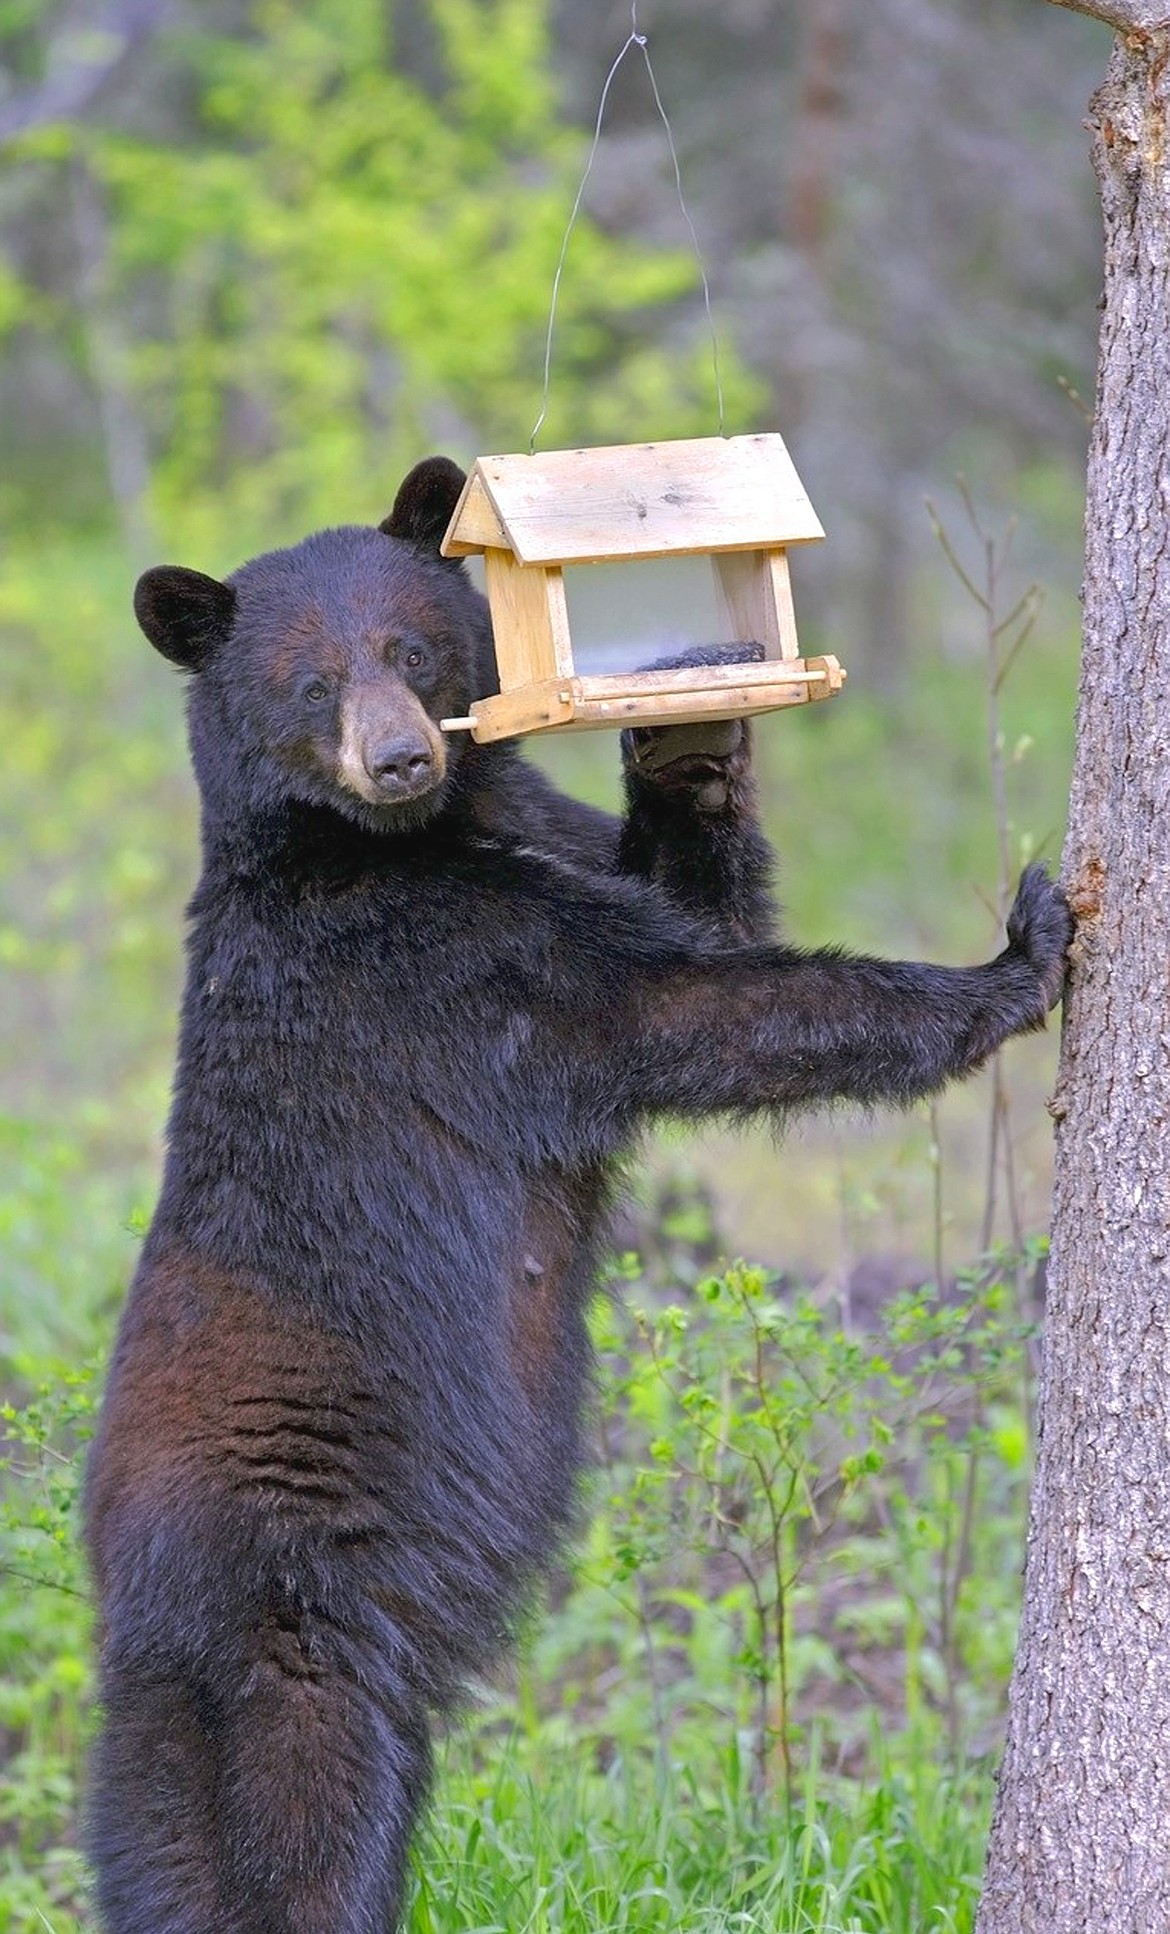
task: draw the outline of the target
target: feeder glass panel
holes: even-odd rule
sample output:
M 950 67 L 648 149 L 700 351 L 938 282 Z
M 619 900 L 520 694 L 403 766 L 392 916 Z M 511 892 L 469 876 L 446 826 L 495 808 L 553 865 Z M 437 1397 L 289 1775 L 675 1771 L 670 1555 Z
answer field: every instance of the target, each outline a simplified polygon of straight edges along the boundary
M 632 671 L 692 645 L 728 642 L 726 622 L 720 619 L 710 559 L 701 555 L 676 558 L 566 567 L 564 574 L 575 670 L 582 676 Z

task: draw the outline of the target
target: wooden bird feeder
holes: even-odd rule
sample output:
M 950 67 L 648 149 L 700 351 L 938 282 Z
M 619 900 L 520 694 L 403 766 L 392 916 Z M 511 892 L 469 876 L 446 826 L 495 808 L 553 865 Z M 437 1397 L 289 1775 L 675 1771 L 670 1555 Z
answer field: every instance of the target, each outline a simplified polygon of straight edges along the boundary
M 444 730 L 467 730 L 480 743 L 537 731 L 666 724 L 741 716 L 828 698 L 840 691 L 846 675 L 834 656 L 800 657 L 788 568 L 788 546 L 820 541 L 824 534 L 780 436 L 771 434 L 479 458 L 468 479 L 441 545 L 446 557 L 482 554 L 494 631 L 501 692 L 476 700 L 466 718 L 442 720 Z M 756 641 L 764 647 L 764 662 L 669 671 L 584 676 L 575 671 L 563 572 L 566 565 L 710 554 L 725 643 Z

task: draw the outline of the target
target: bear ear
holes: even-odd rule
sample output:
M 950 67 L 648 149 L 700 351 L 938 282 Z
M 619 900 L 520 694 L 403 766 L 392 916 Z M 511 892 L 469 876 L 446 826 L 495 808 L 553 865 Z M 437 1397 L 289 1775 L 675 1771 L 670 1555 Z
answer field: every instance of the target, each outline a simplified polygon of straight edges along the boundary
M 438 554 L 440 545 L 466 481 L 465 473 L 449 457 L 433 456 L 422 461 L 413 468 L 399 488 L 392 511 L 378 528 L 387 535 L 404 540 L 421 549 Z
M 236 591 L 230 586 L 194 570 L 176 566 L 159 566 L 146 571 L 135 585 L 134 608 L 139 625 L 149 641 L 168 660 L 186 670 L 199 671 L 214 648 L 229 636 L 236 606 Z

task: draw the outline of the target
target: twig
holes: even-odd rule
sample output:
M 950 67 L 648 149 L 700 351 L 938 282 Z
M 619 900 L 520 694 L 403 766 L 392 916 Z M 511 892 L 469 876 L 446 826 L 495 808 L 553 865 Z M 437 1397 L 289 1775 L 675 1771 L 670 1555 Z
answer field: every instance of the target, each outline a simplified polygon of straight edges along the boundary
M 1170 15 L 1164 0 L 1051 0 L 1052 4 L 1092 17 L 1123 33 L 1149 32 L 1170 28 Z

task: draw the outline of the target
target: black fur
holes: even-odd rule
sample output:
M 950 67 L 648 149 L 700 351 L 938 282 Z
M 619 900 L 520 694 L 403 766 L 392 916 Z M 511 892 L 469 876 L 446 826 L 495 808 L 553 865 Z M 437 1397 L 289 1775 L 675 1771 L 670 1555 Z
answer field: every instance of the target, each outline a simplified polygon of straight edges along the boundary
M 460 476 L 434 463 L 403 487 L 388 530 L 338 529 L 246 565 L 219 594 L 195 574 L 151 574 L 141 598 L 152 642 L 191 670 L 190 727 L 203 804 L 204 872 L 192 905 L 188 976 L 165 1181 L 116 1347 L 87 1493 L 88 1536 L 101 1608 L 103 1727 L 91 1770 L 90 1843 L 107 1934 L 386 1934 L 400 1912 L 408 1838 L 428 1786 L 428 1722 L 498 1655 L 572 1517 L 589 1359 L 584 1318 L 619 1157 L 655 1115 L 772 1114 L 840 1098 L 904 1103 L 972 1070 L 1010 1034 L 1038 1027 L 1059 993 L 1070 924 L 1064 901 L 1037 868 L 1025 873 L 1003 954 L 963 970 L 798 951 L 771 938 L 767 852 L 755 822 L 745 729 L 667 761 L 626 744 L 628 807 L 620 825 L 561 796 L 508 747 L 439 741 L 433 722 L 492 687 L 487 613 L 461 570 L 434 555 Z

